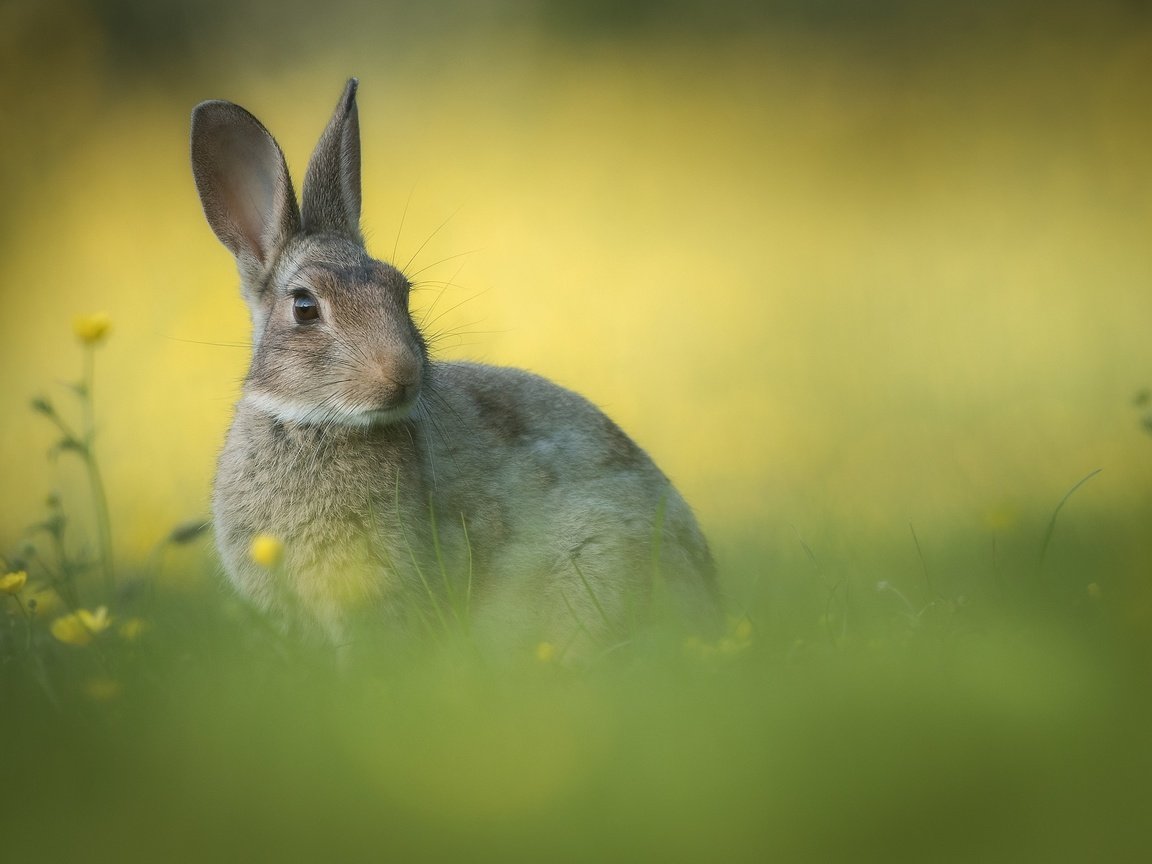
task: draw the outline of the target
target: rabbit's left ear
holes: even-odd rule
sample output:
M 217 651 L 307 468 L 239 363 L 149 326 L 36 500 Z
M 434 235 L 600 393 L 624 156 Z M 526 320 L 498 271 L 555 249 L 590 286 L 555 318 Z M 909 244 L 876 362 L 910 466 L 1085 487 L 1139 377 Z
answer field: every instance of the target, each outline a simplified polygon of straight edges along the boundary
M 358 112 L 356 103 L 357 79 L 350 78 L 333 115 L 310 160 L 303 187 L 302 202 L 302 226 L 305 233 L 337 233 L 362 243 L 359 226 L 361 206 L 361 163 Z

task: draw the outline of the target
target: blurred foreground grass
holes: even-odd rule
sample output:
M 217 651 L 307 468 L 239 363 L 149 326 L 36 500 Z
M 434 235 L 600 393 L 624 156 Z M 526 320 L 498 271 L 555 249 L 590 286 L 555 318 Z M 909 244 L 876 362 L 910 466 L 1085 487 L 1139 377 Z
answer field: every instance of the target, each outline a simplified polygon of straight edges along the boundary
M 904 645 L 879 642 L 833 651 L 818 642 L 783 655 L 761 647 L 706 661 L 657 648 L 582 672 L 522 665 L 492 667 L 424 646 L 379 653 L 373 671 L 339 679 L 314 659 L 253 642 L 250 629 L 183 603 L 179 614 L 158 615 L 150 643 L 137 648 L 125 691 L 110 702 L 35 712 L 26 699 L 4 717 L 7 774 L 4 845 L 12 860 L 148 860 L 374 858 L 409 860 L 636 860 L 759 860 L 771 853 L 804 860 L 1140 860 L 1148 791 L 1145 679 L 1116 663 L 1107 646 L 1046 632 L 987 632 L 959 641 L 921 635 Z
M 455 645 L 428 640 L 360 646 L 355 667 L 338 674 L 326 652 L 283 639 L 237 602 L 216 592 L 162 592 L 136 611 L 148 623 L 130 642 L 119 632 L 120 620 L 85 649 L 38 638 L 36 663 L 8 642 L 3 667 L 4 837 L 6 860 L 453 860 L 639 860 L 1022 861 L 1143 860 L 1151 765 L 1146 633 L 1135 641 L 1122 609 L 1097 588 L 1063 592 L 1042 581 L 1008 601 L 988 583 L 985 594 L 936 598 L 914 583 L 882 589 L 852 574 L 832 593 L 809 572 L 774 573 L 772 590 L 756 572 L 726 574 L 751 623 L 723 647 L 710 648 L 659 629 L 609 657 L 569 668 L 535 655 L 493 662 Z M 1080 579 L 1103 577 L 1110 563 L 1094 548 L 1075 556 Z M 1016 589 L 1034 574 L 1010 569 L 999 576 Z M 45 670 L 54 682 L 51 699 L 35 682 Z M 822 566 L 853 572 L 837 559 Z

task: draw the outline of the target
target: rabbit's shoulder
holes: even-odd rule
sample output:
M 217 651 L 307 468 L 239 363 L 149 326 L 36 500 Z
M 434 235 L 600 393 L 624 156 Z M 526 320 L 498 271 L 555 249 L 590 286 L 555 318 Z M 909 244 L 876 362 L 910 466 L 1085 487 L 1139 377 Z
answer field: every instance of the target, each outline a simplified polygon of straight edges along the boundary
M 605 413 L 585 397 L 542 376 L 522 369 L 461 361 L 436 363 L 433 377 L 433 409 L 439 403 L 448 423 L 464 424 L 488 447 L 500 451 L 530 451 L 538 455 L 551 450 L 565 461 L 581 463 L 591 468 L 658 472 L 648 455 Z

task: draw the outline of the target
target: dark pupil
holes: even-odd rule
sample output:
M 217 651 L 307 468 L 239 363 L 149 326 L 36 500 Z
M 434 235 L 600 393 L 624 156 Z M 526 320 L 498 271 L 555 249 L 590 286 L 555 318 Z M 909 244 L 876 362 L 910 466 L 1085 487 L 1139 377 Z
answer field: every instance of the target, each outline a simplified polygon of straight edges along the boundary
M 293 309 L 295 320 L 299 323 L 309 322 L 318 319 L 319 315 L 319 308 L 315 299 L 309 296 L 296 296 L 293 301 Z

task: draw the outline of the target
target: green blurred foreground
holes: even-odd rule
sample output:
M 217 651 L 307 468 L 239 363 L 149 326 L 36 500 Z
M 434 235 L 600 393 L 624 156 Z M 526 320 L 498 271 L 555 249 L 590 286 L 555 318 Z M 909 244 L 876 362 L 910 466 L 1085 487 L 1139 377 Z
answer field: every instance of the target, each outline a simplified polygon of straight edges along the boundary
M 1104 525 L 1077 525 L 1090 543 L 1062 541 L 1060 521 L 1042 571 L 1036 568 L 1041 537 L 1012 564 L 990 558 L 970 570 L 966 548 L 924 543 L 920 560 L 912 537 L 828 557 L 798 539 L 795 560 L 771 561 L 750 546 L 747 562 L 730 561 L 725 576 L 734 614 L 728 635 L 705 641 L 670 626 L 657 628 L 602 656 L 567 663 L 544 647 L 523 658 L 490 658 L 458 636 L 380 634 L 373 644 L 358 643 L 341 671 L 328 649 L 285 638 L 223 591 L 161 589 L 141 581 L 120 592 L 108 627 L 80 646 L 48 623 L 62 608 L 29 625 L 10 596 L 0 595 L 0 693 L 5 789 L 0 840 L 5 860 L 573 860 L 1098 861 L 1143 860 L 1151 755 L 1146 630 L 1103 586 L 1129 566 Z M 208 551 L 173 548 L 169 566 L 202 571 L 200 585 L 213 585 Z M 1074 495 L 1059 518 L 1076 525 Z

